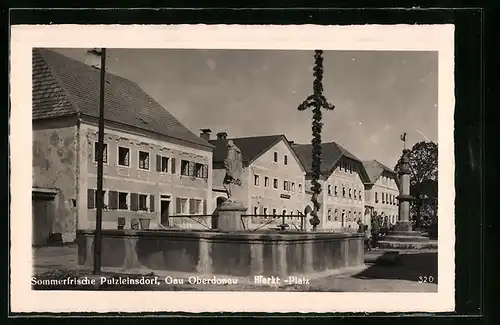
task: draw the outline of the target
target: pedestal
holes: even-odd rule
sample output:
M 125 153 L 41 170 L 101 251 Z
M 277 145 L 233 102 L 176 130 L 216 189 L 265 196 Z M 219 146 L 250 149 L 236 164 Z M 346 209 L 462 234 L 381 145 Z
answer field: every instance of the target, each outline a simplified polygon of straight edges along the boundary
M 218 208 L 218 229 L 221 231 L 240 231 L 244 230 L 242 219 L 241 216 L 248 210 L 241 203 L 232 201 L 224 201 Z
M 410 221 L 400 220 L 402 221 L 398 221 L 394 227 L 395 232 L 396 231 L 403 232 L 411 232 L 412 230 L 412 224 Z

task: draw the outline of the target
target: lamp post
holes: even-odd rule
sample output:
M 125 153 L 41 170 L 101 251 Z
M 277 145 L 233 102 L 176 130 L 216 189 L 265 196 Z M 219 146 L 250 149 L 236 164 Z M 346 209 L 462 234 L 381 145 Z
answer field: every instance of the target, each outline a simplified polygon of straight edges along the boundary
M 94 262 L 93 273 L 97 275 L 101 273 L 101 258 L 102 236 L 102 212 L 104 204 L 103 185 L 103 173 L 104 151 L 104 111 L 105 79 L 106 48 L 100 49 L 102 50 L 94 49 L 87 52 L 101 58 L 100 71 L 100 91 L 99 114 L 98 137 L 98 153 L 97 176 L 97 189 L 96 212 L 96 220 L 94 242 L 94 256 L 93 260 Z

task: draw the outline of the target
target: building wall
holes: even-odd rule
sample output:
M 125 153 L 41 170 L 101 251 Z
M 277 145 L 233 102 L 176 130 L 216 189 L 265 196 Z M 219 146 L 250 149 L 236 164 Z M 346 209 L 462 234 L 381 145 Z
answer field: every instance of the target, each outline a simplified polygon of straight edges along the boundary
M 360 175 L 359 165 L 348 159 L 342 158 L 337 164 L 336 168 L 322 184 L 322 205 L 320 213 L 322 218 L 320 227 L 324 229 L 337 229 L 346 228 L 357 229 L 357 221 L 363 218 L 364 210 L 364 185 Z
M 398 221 L 398 201 L 396 198 L 399 194 L 399 190 L 396 181 L 396 175 L 391 173 L 384 172 L 378 179 L 374 185 L 365 189 L 365 196 L 366 204 L 374 208 L 374 212 L 380 215 L 388 216 L 392 224 Z
M 151 220 L 150 228 L 160 228 L 160 207 L 162 196 L 170 196 L 169 215 L 210 214 L 213 208 L 212 193 L 212 152 L 200 150 L 150 138 L 141 135 L 108 128 L 105 134 L 105 142 L 107 146 L 107 161 L 104 165 L 104 173 L 103 188 L 105 192 L 105 208 L 103 212 L 103 228 L 116 229 L 118 218 L 123 217 L 126 223 L 125 228 L 130 228 L 130 220 L 143 218 Z M 83 124 L 80 129 L 81 151 L 80 159 L 82 167 L 80 189 L 80 211 L 86 211 L 82 215 L 79 229 L 90 229 L 95 228 L 95 218 L 96 210 L 90 202 L 93 190 L 97 189 L 97 163 L 95 157 L 95 144 L 97 140 L 97 126 Z M 206 166 L 200 177 L 181 175 L 181 169 L 183 160 Z M 147 195 L 145 202 L 147 211 L 134 211 L 133 194 Z M 191 224 L 201 226 L 188 218 L 170 218 L 170 226 L 177 226 L 190 228 Z M 129 148 L 129 166 L 119 166 L 119 147 Z M 139 151 L 149 152 L 149 170 L 143 170 L 139 168 Z M 126 206 L 116 208 L 116 199 L 111 191 L 127 193 Z M 157 165 L 158 155 L 169 159 L 163 164 L 168 167 L 164 170 L 162 165 Z M 200 200 L 196 211 L 191 210 L 189 200 Z M 184 211 L 179 209 L 179 199 L 189 199 L 184 205 Z
M 32 175 L 33 187 L 54 189 L 57 193 L 55 200 L 55 209 L 52 222 L 52 234 L 61 234 L 63 242 L 69 242 L 74 240 L 76 236 L 77 210 L 74 203 L 77 198 L 77 148 L 78 142 L 76 120 L 75 118 L 67 118 L 63 119 L 53 119 L 49 121 L 34 120 L 32 133 L 33 139 L 33 166 Z
M 248 200 L 248 214 L 263 214 L 267 213 L 271 218 L 274 208 L 277 215 L 288 214 L 298 215 L 299 212 L 303 212 L 307 202 L 305 194 L 305 173 L 300 164 L 284 141 L 281 141 L 254 161 L 249 167 L 247 172 Z M 290 225 L 291 229 L 295 229 L 293 225 L 300 227 L 300 218 L 288 217 L 285 222 Z M 268 222 L 268 218 L 252 218 L 252 223 L 256 224 Z M 269 224 L 269 227 L 275 227 L 277 223 L 281 224 L 282 220 L 281 218 L 274 223 Z M 277 181 L 277 188 L 274 187 L 275 178 Z M 275 152 L 277 155 L 277 161 L 274 161 Z M 288 182 L 286 189 L 284 182 Z M 259 182 L 256 184 L 256 176 Z M 287 163 L 285 164 L 285 155 Z

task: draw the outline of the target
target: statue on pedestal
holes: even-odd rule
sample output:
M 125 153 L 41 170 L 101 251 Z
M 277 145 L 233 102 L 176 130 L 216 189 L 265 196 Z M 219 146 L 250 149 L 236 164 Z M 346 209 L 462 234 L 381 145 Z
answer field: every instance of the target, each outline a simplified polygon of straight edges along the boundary
M 229 201 L 234 201 L 234 187 L 236 186 L 240 187 L 242 183 L 241 178 L 243 168 L 242 155 L 241 150 L 236 146 L 232 140 L 228 140 L 227 144 L 228 152 L 224 164 L 226 170 L 226 174 L 223 181 L 223 185 L 226 190 Z

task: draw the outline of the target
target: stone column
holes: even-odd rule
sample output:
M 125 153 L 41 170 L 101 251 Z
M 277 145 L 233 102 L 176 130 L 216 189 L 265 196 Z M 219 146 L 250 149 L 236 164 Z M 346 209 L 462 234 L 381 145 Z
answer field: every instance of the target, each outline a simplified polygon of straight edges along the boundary
M 244 230 L 242 219 L 241 216 L 248 210 L 241 203 L 228 200 L 222 203 L 218 208 L 218 230 L 223 231 L 240 231 Z
M 410 150 L 404 148 L 403 152 L 402 161 L 399 172 L 398 172 L 400 184 L 400 193 L 397 198 L 399 202 L 398 221 L 395 227 L 395 231 L 412 231 L 412 226 L 410 218 L 410 202 L 413 198 L 410 194 L 410 181 L 409 156 Z

